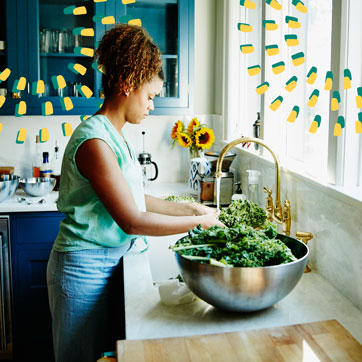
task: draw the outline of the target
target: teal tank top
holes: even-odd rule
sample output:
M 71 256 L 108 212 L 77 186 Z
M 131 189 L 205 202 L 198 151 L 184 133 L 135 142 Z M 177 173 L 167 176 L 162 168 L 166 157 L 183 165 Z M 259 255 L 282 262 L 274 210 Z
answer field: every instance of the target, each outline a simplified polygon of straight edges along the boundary
M 86 140 L 97 138 L 105 141 L 117 157 L 118 163 L 135 200 L 137 207 L 142 211 L 146 210 L 145 206 L 144 191 L 141 167 L 133 150 L 126 138 L 126 143 L 108 119 L 103 115 L 96 115 L 83 122 L 76 128 L 69 141 L 64 153 L 61 172 L 61 180 L 57 207 L 59 211 L 65 214 L 65 218 L 60 224 L 60 229 L 54 244 L 53 249 L 60 252 L 107 247 L 119 247 L 138 237 L 134 235 L 128 235 L 121 229 L 108 212 L 88 181 L 79 171 L 76 165 L 75 156 L 78 149 Z

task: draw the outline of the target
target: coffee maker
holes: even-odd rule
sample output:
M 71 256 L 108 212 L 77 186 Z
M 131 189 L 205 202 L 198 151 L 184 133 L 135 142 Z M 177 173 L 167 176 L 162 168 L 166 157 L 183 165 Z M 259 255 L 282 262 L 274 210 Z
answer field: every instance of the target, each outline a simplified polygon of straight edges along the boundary
M 216 166 L 217 160 L 219 156 L 219 152 L 206 152 L 205 155 L 208 160 L 211 164 L 211 174 L 207 176 L 201 177 L 200 184 L 200 192 L 198 196 L 198 201 L 204 204 L 212 206 L 216 206 L 217 202 L 216 196 Z M 234 181 L 234 177 L 233 173 L 229 171 L 230 166 L 237 154 L 229 153 L 225 157 L 222 166 L 222 172 L 220 180 L 220 205 L 224 206 L 228 206 L 232 200 Z
M 158 167 L 156 163 L 151 159 L 151 154 L 147 152 L 145 152 L 145 133 L 146 132 L 142 131 L 143 139 L 143 152 L 138 155 L 138 160 L 140 164 L 142 169 L 143 183 L 144 186 L 147 186 L 148 183 L 157 179 L 158 175 Z M 152 171 L 152 168 L 154 168 L 154 171 Z

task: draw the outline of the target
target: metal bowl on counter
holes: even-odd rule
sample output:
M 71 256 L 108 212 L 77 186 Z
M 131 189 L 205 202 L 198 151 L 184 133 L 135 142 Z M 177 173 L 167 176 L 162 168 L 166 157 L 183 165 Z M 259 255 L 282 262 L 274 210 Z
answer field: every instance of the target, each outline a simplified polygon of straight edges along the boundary
M 20 185 L 27 195 L 37 197 L 44 196 L 50 193 L 54 188 L 56 183 L 56 179 L 54 178 L 37 178 L 33 177 L 31 178 L 24 178 L 20 179 Z
M 5 174 L 1 174 L 0 177 L 0 202 L 2 202 L 11 197 L 15 192 L 19 184 L 20 177 L 18 176 Z
M 302 242 L 296 239 L 282 234 L 278 234 L 277 238 L 286 244 L 291 250 L 297 260 L 289 263 L 271 266 L 259 267 L 232 267 L 234 268 L 221 267 L 190 260 L 182 256 L 175 252 L 176 259 L 183 279 L 186 284 L 193 293 L 206 302 L 220 309 L 237 312 L 251 312 L 267 308 L 273 305 L 279 301 L 292 291 L 302 276 L 306 265 L 309 252 L 308 247 Z

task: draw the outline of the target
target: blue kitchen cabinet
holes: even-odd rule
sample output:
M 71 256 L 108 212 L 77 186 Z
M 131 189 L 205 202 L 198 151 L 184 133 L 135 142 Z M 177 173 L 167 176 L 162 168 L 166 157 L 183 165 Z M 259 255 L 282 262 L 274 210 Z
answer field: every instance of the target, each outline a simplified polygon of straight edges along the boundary
M 50 252 L 59 229 L 59 223 L 64 218 L 63 214 L 56 212 L 29 212 L 10 214 L 10 226 L 11 248 L 13 299 L 13 321 L 14 353 L 15 361 L 39 361 L 50 362 L 54 360 L 53 355 L 51 317 L 48 302 L 46 279 L 46 268 Z
M 7 9 L 1 14 L 6 14 L 4 33 L 8 43 L 12 45 L 6 52 L 0 53 L 0 58 L 2 69 L 7 64 L 11 65 L 12 73 L 6 84 L 8 95 L 6 102 L 0 110 L 0 114 L 14 114 L 16 104 L 23 99 L 27 105 L 27 114 L 43 114 L 42 108 L 47 102 L 51 102 L 55 115 L 64 114 L 91 115 L 102 105 L 101 73 L 92 67 L 93 57 L 74 52 L 74 46 L 93 49 L 101 38 L 105 30 L 114 25 L 103 25 L 101 21 L 94 19 L 94 15 L 103 18 L 113 16 L 117 22 L 127 22 L 131 19 L 139 19 L 161 49 L 166 80 L 160 95 L 155 101 L 155 110 L 150 114 L 166 114 L 191 113 L 192 108 L 193 50 L 194 0 L 138 0 L 134 3 L 125 5 L 119 0 L 109 0 L 105 2 L 95 2 L 91 0 L 76 1 L 70 0 L 7 0 L 1 5 Z M 20 93 L 20 99 L 10 98 L 12 84 L 21 76 L 25 76 L 28 82 L 26 89 Z M 78 27 L 94 28 L 94 37 L 75 37 L 71 30 Z M 69 6 L 86 6 L 87 14 L 82 15 L 64 14 L 64 9 Z M 32 84 L 41 79 L 45 84 L 45 92 L 40 95 L 32 95 Z M 51 78 L 62 74 L 67 85 L 64 89 L 55 89 Z M 69 69 L 70 64 L 81 64 L 87 69 L 84 75 L 76 74 Z M 69 96 L 75 108 L 69 110 L 64 109 L 61 100 Z M 86 86 L 93 92 L 89 99 L 81 95 L 80 86 Z M 13 96 L 19 96 L 18 92 Z

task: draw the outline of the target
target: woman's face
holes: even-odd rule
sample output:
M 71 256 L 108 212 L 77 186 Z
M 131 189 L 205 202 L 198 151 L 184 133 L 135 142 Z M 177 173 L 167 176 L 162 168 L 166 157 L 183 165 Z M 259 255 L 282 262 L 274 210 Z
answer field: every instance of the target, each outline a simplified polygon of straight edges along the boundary
M 159 94 L 161 90 L 163 85 L 163 81 L 156 75 L 151 81 L 144 84 L 138 88 L 130 92 L 129 96 L 127 98 L 128 107 L 125 116 L 127 122 L 134 124 L 138 124 L 147 116 L 148 116 L 150 111 L 154 109 L 154 104 L 153 100 L 155 96 Z

